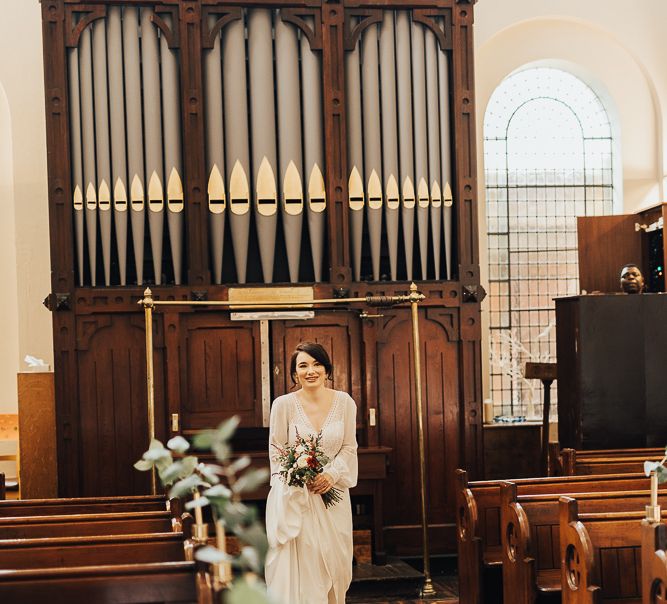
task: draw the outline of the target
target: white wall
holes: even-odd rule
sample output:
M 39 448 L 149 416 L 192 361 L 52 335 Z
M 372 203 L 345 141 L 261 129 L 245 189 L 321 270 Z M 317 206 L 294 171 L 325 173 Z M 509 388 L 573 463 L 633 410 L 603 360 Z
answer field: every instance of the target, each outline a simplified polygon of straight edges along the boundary
M 483 128 L 485 111 L 493 89 L 510 73 L 529 64 L 549 65 L 569 70 L 591 86 L 607 108 L 621 151 L 617 164 L 620 211 L 629 212 L 664 201 L 665 162 L 667 139 L 663 130 L 667 103 L 667 37 L 664 33 L 664 24 L 667 20 L 667 3 L 662 0 L 636 0 L 630 4 L 623 0 L 479 0 L 475 6 L 475 52 L 479 193 L 480 254 L 482 283 L 488 283 L 486 256 L 486 226 L 483 161 Z M 488 316 L 483 311 L 483 338 L 488 335 Z M 488 392 L 488 366 L 484 366 L 484 393 Z M 483 361 L 488 364 L 488 340 L 484 339 Z
M 2 338 L 0 349 L 0 413 L 15 413 L 17 408 L 16 391 L 16 373 L 23 365 L 22 359 L 27 354 L 32 354 L 52 363 L 53 352 L 50 313 L 42 305 L 42 300 L 50 291 L 50 281 L 45 122 L 41 28 L 41 7 L 37 0 L 20 1 L 0 0 L 0 49 L 0 154 L 0 282 L 4 285 L 0 300 L 0 331 Z
M 667 173 L 667 138 L 663 131 L 667 108 L 667 35 L 663 32 L 667 17 L 666 0 L 535 0 L 479 0 L 475 6 L 476 84 L 479 166 L 483 178 L 483 115 L 492 90 L 506 75 L 528 63 L 541 62 L 570 67 L 599 93 L 609 110 L 621 143 L 621 189 L 625 212 L 665 199 L 663 182 Z M 41 27 L 41 7 L 38 0 L 0 0 L 0 79 L 0 153 L 0 281 L 5 289 L 0 299 L 0 329 L 4 335 L 0 349 L 0 413 L 16 411 L 15 374 L 25 353 L 35 354 L 52 364 L 51 316 L 40 302 L 50 291 L 46 157 Z M 485 232 L 484 181 L 480 178 L 480 231 Z M 486 280 L 485 254 L 482 248 L 482 276 Z

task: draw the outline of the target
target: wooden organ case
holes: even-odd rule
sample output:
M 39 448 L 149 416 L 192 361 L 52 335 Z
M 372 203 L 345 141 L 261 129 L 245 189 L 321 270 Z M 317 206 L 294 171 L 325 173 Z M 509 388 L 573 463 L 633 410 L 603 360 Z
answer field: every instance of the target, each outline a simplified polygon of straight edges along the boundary
M 454 551 L 454 468 L 465 465 L 473 476 L 481 476 L 481 385 L 479 304 L 484 293 L 479 283 L 476 190 L 472 23 L 474 0 L 321 1 L 116 0 L 42 0 L 48 156 L 52 291 L 46 302 L 53 314 L 59 482 L 61 496 L 145 493 L 150 488 L 146 475 L 131 468 L 147 445 L 146 377 L 143 315 L 137 303 L 147 285 L 160 300 L 226 300 L 232 295 L 289 295 L 293 286 L 317 298 L 406 293 L 413 279 L 427 298 L 420 308 L 431 543 L 433 553 Z M 265 450 L 270 400 L 291 388 L 285 365 L 296 342 L 303 339 L 322 341 L 333 354 L 334 387 L 349 391 L 358 404 L 361 480 L 381 478 L 372 507 L 388 553 L 420 553 L 418 449 L 411 367 L 409 308 L 373 309 L 352 305 L 318 308 L 309 321 L 291 317 L 236 321 L 230 312 L 203 307 L 166 307 L 154 317 L 156 432 L 163 439 L 209 427 L 236 413 L 243 419 L 235 447 L 241 450 Z

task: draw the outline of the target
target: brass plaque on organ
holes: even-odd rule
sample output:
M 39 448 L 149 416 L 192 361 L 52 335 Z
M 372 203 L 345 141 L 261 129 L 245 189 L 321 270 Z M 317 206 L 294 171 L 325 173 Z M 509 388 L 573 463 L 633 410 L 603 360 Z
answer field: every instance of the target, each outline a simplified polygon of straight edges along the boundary
M 232 303 L 258 303 L 268 305 L 277 304 L 284 308 L 289 308 L 289 301 L 302 308 L 307 307 L 312 307 L 312 304 L 304 304 L 304 301 L 314 300 L 314 288 L 306 286 L 294 287 L 230 288 L 228 295 L 231 310 L 243 308 L 240 306 L 236 306 Z

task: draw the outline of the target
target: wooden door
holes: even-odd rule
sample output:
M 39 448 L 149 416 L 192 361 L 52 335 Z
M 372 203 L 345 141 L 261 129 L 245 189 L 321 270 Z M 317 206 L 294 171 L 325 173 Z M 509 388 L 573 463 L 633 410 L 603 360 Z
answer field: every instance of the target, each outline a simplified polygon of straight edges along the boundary
M 243 427 L 258 427 L 262 425 L 260 366 L 260 349 L 259 326 L 257 321 L 231 321 L 227 311 L 181 315 L 180 324 L 179 366 L 181 378 L 180 383 L 181 398 L 180 403 L 181 430 L 187 432 L 215 427 L 223 420 L 234 415 L 239 415 Z
M 589 293 L 596 291 L 600 292 L 613 293 L 620 291 L 620 270 L 626 263 L 642 264 L 641 234 L 635 231 L 636 215 L 615 215 L 611 216 L 577 217 L 579 274 L 580 290 L 585 290 Z
M 378 328 L 377 353 L 377 395 L 381 444 L 392 448 L 388 477 L 384 485 L 384 515 L 385 537 L 388 549 L 419 554 L 421 539 L 419 452 L 413 373 L 412 330 L 410 311 L 404 309 L 387 312 Z M 453 515 L 454 469 L 460 465 L 460 442 L 458 320 L 457 309 L 432 308 L 420 310 L 421 369 L 425 448 L 428 492 L 429 523 L 431 527 L 433 551 L 443 551 L 443 544 L 452 542 L 454 528 L 452 524 Z
M 80 456 L 78 496 L 98 496 L 148 493 L 150 488 L 150 474 L 134 470 L 133 465 L 149 446 L 146 376 L 145 333 L 144 318 L 139 312 L 134 314 L 92 315 L 80 317 L 77 322 L 77 349 L 79 373 L 78 392 L 78 411 Z M 165 438 L 163 340 L 161 327 L 156 322 L 154 337 L 155 407 L 156 437 Z
M 274 392 L 273 398 L 293 390 L 294 385 L 289 374 L 289 365 L 291 356 L 297 344 L 303 341 L 312 341 L 322 344 L 329 353 L 333 366 L 332 388 L 350 393 L 357 403 L 358 409 L 362 407 L 361 391 L 360 342 L 360 329 L 358 316 L 350 312 L 323 311 L 317 313 L 314 319 L 303 321 L 281 321 L 272 322 L 272 363 Z M 360 411 L 357 417 L 363 417 Z

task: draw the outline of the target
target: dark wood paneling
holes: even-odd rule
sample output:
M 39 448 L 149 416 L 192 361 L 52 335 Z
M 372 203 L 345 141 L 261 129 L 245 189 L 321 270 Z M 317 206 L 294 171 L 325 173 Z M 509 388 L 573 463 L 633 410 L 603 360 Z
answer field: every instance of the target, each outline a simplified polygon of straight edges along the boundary
M 454 217 L 453 281 L 419 283 L 427 298 L 420 306 L 430 518 L 434 551 L 451 551 L 454 542 L 452 470 L 461 464 L 474 476 L 481 475 L 481 376 L 476 171 L 472 0 L 357 1 L 323 3 L 300 0 L 288 3 L 293 14 L 321 15 L 321 35 L 315 50 L 322 53 L 322 69 L 329 282 L 313 285 L 314 297 L 406 294 L 410 284 L 401 282 L 352 283 L 347 198 L 347 147 L 344 63 L 345 14 L 346 10 L 411 9 L 418 21 L 436 13 L 446 15 L 445 38 L 450 67 L 450 81 Z M 74 44 L 66 16 L 80 10 L 105 19 L 106 0 L 79 3 L 72 0 L 42 0 L 44 43 L 52 272 L 51 308 L 54 312 L 54 335 L 60 493 L 68 495 L 147 492 L 148 476 L 130 469 L 147 445 L 145 363 L 143 316 L 136 304 L 143 287 L 75 289 L 71 206 L 66 47 Z M 358 438 L 362 445 L 394 447 L 389 477 L 386 482 L 384 520 L 390 553 L 420 554 L 416 425 L 410 354 L 411 331 L 408 308 L 372 311 L 364 303 L 318 311 L 311 321 L 275 321 L 270 323 L 273 398 L 292 388 L 285 367 L 295 343 L 305 339 L 320 341 L 330 350 L 335 365 L 333 386 L 351 393 L 358 406 Z M 259 323 L 230 322 L 227 312 L 180 307 L 155 313 L 155 386 L 159 437 L 168 437 L 167 419 L 172 412 L 180 414 L 181 431 L 213 427 L 222 419 L 239 412 L 244 426 L 262 426 Z M 155 287 L 154 297 L 162 300 L 227 299 L 228 286 L 211 286 L 209 271 L 201 46 L 210 43 L 202 35 L 202 12 L 233 12 L 244 6 L 285 6 L 280 0 L 245 0 L 234 7 L 219 0 L 167 0 L 147 3 L 159 13 L 168 12 L 174 20 L 169 43 L 179 49 L 185 205 L 185 286 Z M 378 426 L 368 426 L 368 407 L 378 409 Z M 384 316 L 360 320 L 361 310 Z M 119 0 L 113 4 L 136 5 L 136 0 Z
M 77 321 L 77 361 L 79 369 L 78 391 L 79 415 L 76 419 L 80 429 L 78 458 L 80 462 L 77 490 L 78 495 L 117 495 L 149 492 L 149 475 L 131 469 L 134 463 L 148 447 L 145 335 L 143 317 L 138 313 L 80 317 Z M 164 439 L 165 421 L 163 388 L 162 341 L 159 326 L 155 327 L 155 393 L 156 437 Z
M 357 403 L 359 411 L 358 417 L 364 417 L 362 406 L 363 402 L 361 390 L 361 370 L 359 360 L 360 338 L 358 317 L 347 312 L 319 312 L 314 319 L 306 321 L 287 321 L 274 323 L 272 331 L 273 347 L 274 398 L 280 395 L 293 390 L 294 386 L 289 375 L 289 364 L 292 353 L 299 342 L 310 341 L 322 344 L 329 353 L 333 366 L 332 388 L 350 393 Z
M 620 269 L 627 263 L 642 264 L 641 235 L 635 231 L 636 215 L 618 215 L 614 216 L 577 217 L 579 275 L 580 289 L 589 292 L 620 292 Z
M 392 448 L 389 472 L 384 491 L 385 508 L 384 513 L 385 526 L 419 525 L 419 452 L 414 394 L 411 321 L 409 310 L 388 311 L 378 328 L 377 356 L 379 369 L 377 383 L 381 444 Z M 458 364 L 458 323 L 455 313 L 442 310 L 428 314 L 420 310 L 420 335 L 425 418 L 424 422 L 429 511 L 429 523 L 437 524 L 451 520 L 453 505 L 448 494 L 454 492 L 454 469 L 458 465 L 459 425 L 458 402 L 459 387 Z M 443 547 L 442 543 L 434 544 L 434 548 Z
M 259 322 L 239 322 L 230 320 L 227 313 L 210 312 L 198 314 L 183 314 L 180 323 L 181 422 L 182 430 L 199 430 L 216 426 L 224 419 L 235 415 L 239 416 L 244 427 L 261 426 L 261 387 L 257 377 L 260 373 Z
M 206 199 L 204 112 L 202 73 L 202 40 L 201 2 L 197 0 L 182 0 L 179 4 L 179 15 L 181 47 L 181 100 L 183 131 L 186 151 L 184 157 L 185 182 L 187 233 L 188 283 L 198 287 L 210 283 L 208 244 L 208 238 L 205 234 L 208 220 L 208 206 Z

